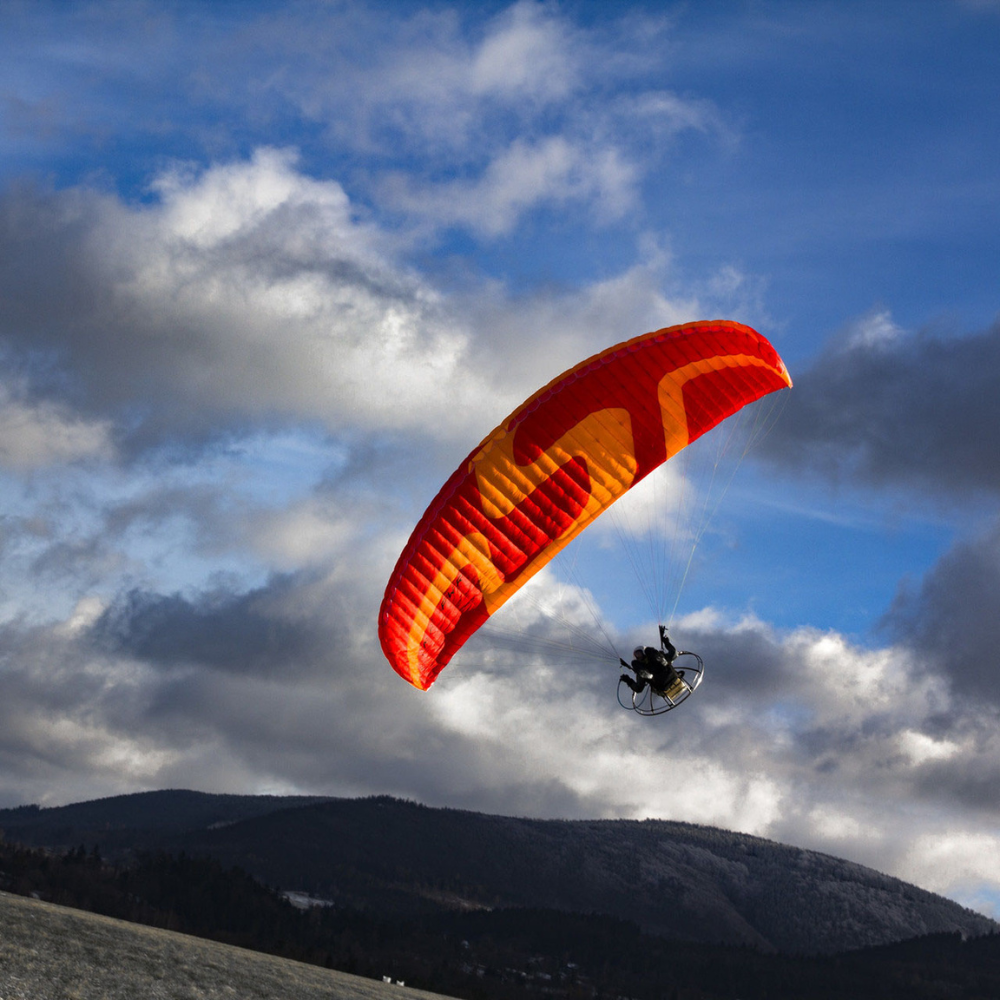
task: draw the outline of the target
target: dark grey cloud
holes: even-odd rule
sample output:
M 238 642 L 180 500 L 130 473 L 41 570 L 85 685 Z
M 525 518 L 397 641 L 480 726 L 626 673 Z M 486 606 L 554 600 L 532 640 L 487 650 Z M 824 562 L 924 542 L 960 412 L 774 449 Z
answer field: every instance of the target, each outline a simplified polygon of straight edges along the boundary
M 929 571 L 919 584 L 905 584 L 882 622 L 887 631 L 968 698 L 984 700 L 1000 708 L 1000 522 L 984 533 L 958 543 Z
M 742 633 L 732 634 L 712 628 L 688 628 L 677 636 L 678 642 L 696 651 L 711 664 L 712 679 L 728 697 L 765 702 L 771 699 L 782 689 L 789 670 L 788 657 L 777 637 L 762 629 L 748 629 Z
M 123 561 L 121 554 L 108 547 L 105 540 L 96 534 L 91 536 L 57 540 L 47 546 L 29 562 L 32 578 L 40 583 L 47 581 L 63 581 L 68 577 L 74 577 L 83 588 L 99 586 L 120 569 Z
M 947 336 L 931 333 L 904 335 L 897 332 L 865 335 L 865 328 L 885 324 L 885 317 L 873 316 L 845 341 L 826 350 L 808 370 L 794 372 L 795 386 L 778 423 L 760 446 L 760 454 L 790 471 L 809 469 L 834 479 L 883 487 L 899 485 L 920 489 L 936 496 L 966 496 L 971 491 L 1000 492 L 1000 324 L 970 336 Z
M 190 598 L 177 594 L 166 595 L 137 590 L 125 594 L 102 614 L 92 627 L 91 636 L 98 647 L 160 667 L 195 666 L 246 675 L 284 678 L 321 671 L 336 672 L 337 650 L 344 645 L 337 628 L 323 618 L 295 616 L 295 605 L 303 581 L 287 576 L 273 578 L 267 585 L 240 594 L 225 590 L 210 591 Z
M 996 746 L 991 737 L 1000 724 L 1000 715 L 994 712 L 985 714 L 973 726 L 954 720 L 948 734 L 969 742 L 976 752 L 963 754 L 958 758 L 940 762 L 928 762 L 913 777 L 914 800 L 945 803 L 949 806 L 991 820 L 995 813 L 994 803 L 1000 800 L 1000 762 L 996 755 Z
M 505 746 L 507 739 L 456 722 L 456 713 L 405 684 L 388 667 L 374 638 L 376 595 L 363 574 L 333 570 L 325 580 L 303 573 L 273 578 L 267 585 L 244 591 L 217 591 L 188 596 L 134 591 L 73 621 L 41 626 L 12 621 L 0 626 L 0 755 L 5 767 L 0 799 L 16 802 L 18 788 L 47 780 L 52 798 L 79 797 L 84 786 L 96 793 L 124 788 L 178 785 L 215 789 L 234 787 L 318 788 L 335 794 L 360 794 L 377 789 L 439 803 L 535 813 L 563 810 L 572 815 L 587 816 L 593 801 L 550 770 L 538 773 Z M 498 707 L 502 714 L 522 708 L 505 703 L 521 686 L 518 678 L 506 682 Z M 115 777 L 105 767 L 112 758 L 122 764 Z

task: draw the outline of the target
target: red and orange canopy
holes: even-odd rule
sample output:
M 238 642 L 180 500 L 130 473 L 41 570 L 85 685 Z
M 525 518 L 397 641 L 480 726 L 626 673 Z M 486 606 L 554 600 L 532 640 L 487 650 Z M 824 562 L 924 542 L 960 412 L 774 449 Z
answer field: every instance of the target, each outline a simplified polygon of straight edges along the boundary
M 686 324 L 648 333 L 600 352 L 554 379 L 503 421 L 466 459 L 444 485 L 415 528 L 389 580 L 379 615 L 379 638 L 393 669 L 419 689 L 427 689 L 462 645 L 503 603 L 611 504 L 663 462 L 737 410 L 768 393 L 792 385 L 785 365 L 767 340 L 750 328 L 727 320 Z

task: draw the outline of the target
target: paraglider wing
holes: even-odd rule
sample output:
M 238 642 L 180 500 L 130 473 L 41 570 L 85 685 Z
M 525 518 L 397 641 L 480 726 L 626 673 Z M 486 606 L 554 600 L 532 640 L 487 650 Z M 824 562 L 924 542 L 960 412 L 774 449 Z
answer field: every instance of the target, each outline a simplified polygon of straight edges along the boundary
M 426 690 L 466 640 L 512 595 L 611 504 L 663 462 L 743 406 L 771 392 L 792 385 L 785 366 L 768 341 L 749 327 L 728 321 L 696 322 L 645 334 L 593 356 L 553 380 L 513 412 L 466 459 L 444 485 L 415 528 L 389 580 L 379 615 L 379 635 L 383 651 L 396 671 L 417 688 Z

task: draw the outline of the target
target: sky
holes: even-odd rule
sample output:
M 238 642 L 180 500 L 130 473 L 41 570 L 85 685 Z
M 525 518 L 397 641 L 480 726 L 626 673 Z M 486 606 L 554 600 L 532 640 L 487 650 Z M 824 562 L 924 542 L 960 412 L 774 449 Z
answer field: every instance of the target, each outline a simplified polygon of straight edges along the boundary
M 743 831 L 867 864 L 1000 918 L 1000 73 L 1000 4 L 986 0 L 674 3 L 2 2 L 0 29 L 0 805 L 55 804 L 162 787 L 238 793 L 391 794 L 434 805 L 540 817 L 662 817 Z M 524 397 L 587 356 L 647 330 L 714 317 L 748 323 L 771 340 L 793 375 L 762 436 L 733 470 L 668 613 L 675 642 L 704 656 L 707 680 L 682 710 L 648 721 L 618 708 L 615 665 L 551 653 L 572 624 L 629 648 L 652 639 L 657 618 L 622 553 L 636 527 L 597 525 L 539 576 L 506 623 L 535 644 L 484 630 L 424 694 L 405 685 L 380 654 L 375 622 L 385 584 L 415 522 L 451 471 Z M 660 510 L 699 486 L 697 455 L 637 502 Z

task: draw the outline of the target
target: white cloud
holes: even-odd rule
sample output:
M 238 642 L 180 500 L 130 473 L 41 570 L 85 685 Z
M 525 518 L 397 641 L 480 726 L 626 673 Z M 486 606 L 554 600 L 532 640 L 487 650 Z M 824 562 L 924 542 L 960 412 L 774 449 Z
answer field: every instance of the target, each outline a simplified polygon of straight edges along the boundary
M 64 622 L 57 623 L 55 634 L 69 637 L 79 634 L 92 627 L 106 609 L 108 603 L 103 599 L 95 595 L 88 595 L 77 602 L 69 618 Z
M 893 320 L 890 312 L 886 310 L 878 310 L 862 317 L 848 325 L 843 335 L 844 346 L 848 349 L 859 349 L 876 350 L 881 347 L 892 347 L 905 333 Z
M 529 655 L 506 674 L 482 673 L 466 657 L 453 668 L 455 674 L 441 680 L 427 699 L 441 732 L 457 732 L 478 742 L 494 760 L 490 776 L 477 771 L 476 782 L 496 781 L 501 787 L 556 783 L 569 790 L 585 815 L 639 817 L 653 816 L 714 824 L 750 832 L 765 832 L 778 815 L 781 789 L 767 774 L 725 763 L 702 746 L 689 751 L 665 729 L 653 729 L 643 720 L 625 716 L 613 701 L 615 670 L 584 670 L 569 659 L 562 664 Z
M 262 149 L 250 161 L 216 166 L 198 174 L 174 170 L 158 180 L 159 204 L 132 208 L 110 199 L 78 197 L 85 205 L 83 243 L 58 251 L 82 259 L 100 310 L 53 290 L 52 317 L 35 316 L 35 328 L 8 331 L 25 347 L 46 343 L 90 390 L 89 408 L 104 413 L 138 415 L 159 434 L 214 433 L 252 421 L 318 421 L 328 429 L 420 431 L 436 438 L 468 437 L 472 425 L 483 434 L 527 394 L 590 351 L 643 331 L 699 316 L 698 302 L 661 291 L 670 258 L 655 250 L 647 260 L 574 296 L 546 294 L 518 302 L 482 286 L 448 298 L 404 266 L 391 239 L 373 225 L 360 221 L 339 184 L 302 176 L 290 152 Z M 496 220 L 497 216 L 488 199 L 476 209 Z M 517 202 L 515 183 L 503 198 Z
M 491 238 L 510 234 L 525 213 L 541 205 L 559 205 L 568 201 L 594 202 L 598 219 L 606 222 L 619 217 L 632 205 L 637 171 L 615 149 L 594 149 L 559 136 L 550 136 L 534 142 L 517 139 L 491 159 L 483 171 L 472 180 L 461 180 L 419 185 L 399 173 L 389 179 L 382 189 L 383 197 L 391 204 L 438 227 L 466 226 L 483 236 Z
M 312 37 L 303 39 L 293 19 L 275 18 L 271 28 L 278 38 L 288 37 L 306 66 L 298 74 L 274 73 L 262 86 L 291 96 L 311 118 L 326 120 L 342 141 L 355 147 L 374 148 L 391 155 L 402 147 L 409 155 L 447 156 L 450 162 L 483 161 L 483 154 L 499 139 L 501 145 L 513 135 L 537 130 L 540 116 L 575 108 L 578 96 L 609 76 L 605 69 L 610 63 L 606 40 L 582 30 L 550 6 L 524 0 L 505 9 L 490 20 L 463 17 L 457 10 L 421 11 L 410 17 L 375 20 L 363 11 L 350 16 L 332 11 L 315 23 Z M 352 37 L 357 39 L 348 59 L 338 43 Z M 366 57 L 355 58 L 363 45 Z
M 80 218 L 50 238 L 64 242 L 55 250 L 86 276 L 90 287 L 44 289 L 29 324 L 9 326 L 3 333 L 24 351 L 50 349 L 86 390 L 89 409 L 134 420 L 137 415 L 162 432 L 224 430 L 228 424 L 280 419 L 320 421 L 329 428 L 412 428 L 443 425 L 447 414 L 490 398 L 492 387 L 468 362 L 470 335 L 431 288 L 394 261 L 391 247 L 373 228 L 357 221 L 342 189 L 336 182 L 311 180 L 294 170 L 292 154 L 264 149 L 249 162 L 214 167 L 201 174 L 170 173 L 159 181 L 160 204 L 135 208 L 83 194 L 65 201 L 86 223 L 79 244 Z M 60 421 L 47 409 L 30 413 L 8 408 L 8 425 L 21 419 L 20 444 L 11 429 L 7 453 L 20 462 L 44 458 L 43 435 L 56 457 L 75 451 L 99 451 L 103 424 Z M 49 435 L 31 428 L 44 421 Z
M 812 809 L 808 815 L 809 822 L 817 835 L 827 841 L 833 842 L 850 843 L 862 838 L 871 839 L 878 836 L 877 832 L 863 825 L 858 818 L 846 814 L 838 808 L 825 804 L 821 804 Z
M 551 101 L 563 98 L 577 86 L 581 67 L 577 66 L 568 23 L 555 17 L 545 7 L 530 0 L 522 0 L 498 17 L 493 27 L 473 54 L 469 71 L 470 91 L 477 94 Z
M 974 826 L 940 824 L 936 828 L 919 832 L 908 846 L 900 863 L 901 870 L 906 873 L 905 877 L 931 890 L 947 894 L 964 895 L 973 887 L 991 887 L 994 895 L 998 889 L 996 859 L 1000 850 L 1000 829 L 978 829 Z
M 113 457 L 115 450 L 111 435 L 111 423 L 106 420 L 89 420 L 73 414 L 68 408 L 48 402 L 30 403 L 14 399 L 0 389 L 0 465 L 18 471 L 25 471 L 45 466 L 89 459 L 103 460 Z
M 701 132 L 714 131 L 726 133 L 726 127 L 715 105 L 706 100 L 696 100 L 679 97 L 675 92 L 650 90 L 629 100 L 623 112 L 642 120 L 645 127 L 661 130 L 671 134 L 687 129 L 694 129 Z
M 271 565 L 286 571 L 318 564 L 327 564 L 354 542 L 360 532 L 360 523 L 333 505 L 321 502 L 314 498 L 309 498 L 284 510 L 261 513 L 254 518 L 253 534 L 258 549 Z
M 635 204 L 644 163 L 662 154 L 677 133 L 688 130 L 725 134 L 720 115 L 710 102 L 645 85 L 657 66 L 663 23 L 633 16 L 606 22 L 601 29 L 586 29 L 550 5 L 523 0 L 484 20 L 453 9 L 426 11 L 387 20 L 374 18 L 369 10 L 328 11 L 315 19 L 308 37 L 301 18 L 275 17 L 268 27 L 274 44 L 290 48 L 300 66 L 295 74 L 279 66 L 256 82 L 254 97 L 279 95 L 294 102 L 309 119 L 321 122 L 335 138 L 335 147 L 372 158 L 355 181 L 406 214 L 421 230 L 462 226 L 487 239 L 510 233 L 525 213 L 537 205 L 583 204 L 592 223 L 614 221 Z
M 897 737 L 900 750 L 908 757 L 912 764 L 919 765 L 929 761 L 946 760 L 961 752 L 962 748 L 960 744 L 954 741 L 946 739 L 937 739 L 920 732 L 912 730 L 902 730 Z

